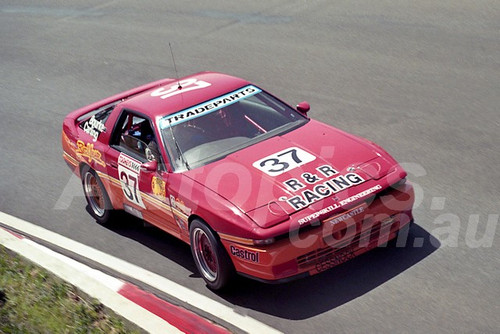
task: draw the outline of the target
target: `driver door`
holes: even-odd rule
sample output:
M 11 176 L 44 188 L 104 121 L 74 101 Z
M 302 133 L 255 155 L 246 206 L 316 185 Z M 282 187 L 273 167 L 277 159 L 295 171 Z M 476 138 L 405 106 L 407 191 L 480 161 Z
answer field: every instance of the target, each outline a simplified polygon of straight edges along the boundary
M 166 184 L 169 175 L 164 169 L 157 146 L 157 140 L 152 129 L 152 123 L 146 116 L 136 113 L 124 110 L 118 121 L 115 131 L 111 137 L 110 148 L 106 154 L 109 162 L 108 167 L 108 175 L 117 180 L 121 189 L 117 190 L 115 200 L 120 203 L 114 207 L 122 207 L 125 211 L 146 221 L 174 235 L 179 235 L 180 230 L 174 219 L 169 203 Z

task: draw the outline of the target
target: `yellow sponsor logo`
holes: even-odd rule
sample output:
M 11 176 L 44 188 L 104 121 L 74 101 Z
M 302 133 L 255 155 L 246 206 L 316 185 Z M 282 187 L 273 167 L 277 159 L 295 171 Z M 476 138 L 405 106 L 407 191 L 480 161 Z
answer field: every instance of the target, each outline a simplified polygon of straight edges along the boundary
M 101 152 L 96 149 L 94 149 L 94 145 L 93 143 L 89 143 L 85 144 L 83 141 L 79 140 L 78 139 L 77 144 L 76 152 L 79 156 L 87 159 L 88 163 L 92 163 L 92 161 L 104 167 L 105 167 L 105 164 L 101 157 L 103 157 L 102 156 Z
M 161 198 L 161 199 L 165 199 L 166 197 L 166 184 L 164 180 L 162 178 L 154 176 L 151 182 L 151 186 L 153 194 Z

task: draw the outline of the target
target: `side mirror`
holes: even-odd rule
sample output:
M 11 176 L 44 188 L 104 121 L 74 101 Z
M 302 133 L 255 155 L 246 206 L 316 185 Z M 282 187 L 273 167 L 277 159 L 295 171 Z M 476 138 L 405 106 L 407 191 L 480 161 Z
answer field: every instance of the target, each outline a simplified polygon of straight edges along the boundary
M 156 172 L 158 168 L 158 162 L 155 160 L 151 161 L 149 161 L 142 164 L 141 166 L 141 170 L 149 173 Z
M 310 106 L 308 102 L 304 101 L 297 104 L 296 109 L 301 113 L 305 115 L 306 115 L 309 110 L 310 110 Z

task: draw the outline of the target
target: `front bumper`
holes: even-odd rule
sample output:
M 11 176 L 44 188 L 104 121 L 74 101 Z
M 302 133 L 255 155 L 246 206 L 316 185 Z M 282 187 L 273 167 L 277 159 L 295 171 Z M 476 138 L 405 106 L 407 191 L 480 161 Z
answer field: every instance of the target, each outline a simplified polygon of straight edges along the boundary
M 276 242 L 270 245 L 260 247 L 243 245 L 225 240 L 221 240 L 233 261 L 237 272 L 244 276 L 270 283 L 277 283 L 319 273 L 336 266 L 379 246 L 384 245 L 390 240 L 395 238 L 400 230 L 406 226 L 413 220 L 412 213 L 412 208 L 414 201 L 414 194 L 413 187 L 407 183 L 395 188 L 391 188 L 351 208 L 340 214 L 336 214 L 321 221 L 298 231 L 292 231 L 286 235 L 278 237 Z M 346 214 L 353 211 L 352 215 Z

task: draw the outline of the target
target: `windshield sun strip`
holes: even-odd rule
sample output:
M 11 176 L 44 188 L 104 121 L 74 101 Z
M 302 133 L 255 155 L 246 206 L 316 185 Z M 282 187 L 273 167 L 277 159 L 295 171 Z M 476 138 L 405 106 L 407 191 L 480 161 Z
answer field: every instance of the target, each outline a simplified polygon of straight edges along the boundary
M 162 118 L 159 125 L 162 130 L 170 126 L 173 126 L 213 112 L 261 92 L 262 90 L 252 85 L 249 85 L 224 95 L 180 111 Z

